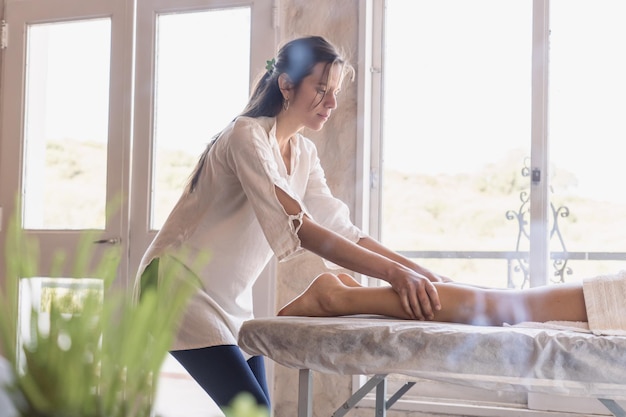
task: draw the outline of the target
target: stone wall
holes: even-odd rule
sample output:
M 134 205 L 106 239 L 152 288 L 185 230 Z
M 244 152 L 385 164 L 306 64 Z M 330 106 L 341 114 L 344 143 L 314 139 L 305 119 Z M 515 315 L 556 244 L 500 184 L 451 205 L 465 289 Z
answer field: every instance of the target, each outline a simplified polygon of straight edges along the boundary
M 280 14 L 279 45 L 299 36 L 314 35 L 322 35 L 345 52 L 352 62 L 356 62 L 358 27 L 358 0 L 280 0 Z M 343 87 L 338 106 L 324 128 L 319 132 L 303 132 L 317 145 L 322 165 L 325 170 L 329 186 L 335 195 L 343 200 L 354 213 L 355 191 L 356 108 L 357 89 L 356 83 L 347 83 Z M 276 299 L 279 308 L 307 287 L 313 278 L 325 269 L 320 257 L 310 254 L 305 254 L 292 260 L 278 265 L 277 290 Z M 351 378 L 347 376 L 321 375 L 315 372 L 314 379 L 314 416 L 330 416 L 339 405 L 351 394 Z M 275 372 L 273 400 L 275 417 L 295 417 L 297 410 L 298 371 L 275 365 Z

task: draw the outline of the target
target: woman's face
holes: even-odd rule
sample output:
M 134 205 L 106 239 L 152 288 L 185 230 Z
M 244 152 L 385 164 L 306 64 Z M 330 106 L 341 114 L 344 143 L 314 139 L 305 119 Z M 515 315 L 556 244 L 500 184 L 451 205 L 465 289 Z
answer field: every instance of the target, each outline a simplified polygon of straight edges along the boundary
M 317 131 L 321 129 L 329 118 L 332 112 L 337 106 L 337 94 L 339 93 L 342 80 L 342 67 L 338 64 L 329 65 L 326 63 L 319 63 L 314 66 L 313 72 L 302 80 L 299 88 L 290 99 L 289 107 L 287 111 L 290 117 L 297 118 L 300 124 L 304 127 Z

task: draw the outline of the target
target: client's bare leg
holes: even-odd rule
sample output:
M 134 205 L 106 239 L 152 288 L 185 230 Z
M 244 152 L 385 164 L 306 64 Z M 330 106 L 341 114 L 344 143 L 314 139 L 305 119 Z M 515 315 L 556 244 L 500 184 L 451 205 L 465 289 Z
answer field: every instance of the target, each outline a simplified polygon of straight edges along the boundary
M 512 324 L 527 321 L 543 322 L 548 321 L 587 321 L 587 316 L 582 287 L 580 283 L 549 285 L 520 290 L 473 288 L 469 286 L 447 283 L 445 284 L 435 284 L 443 306 L 441 311 L 435 313 L 435 320 L 440 321 L 456 322 L 481 325 L 501 325 L 505 323 Z
M 324 273 L 315 278 L 304 292 L 286 305 L 278 312 L 278 316 L 333 316 L 353 314 L 360 314 L 349 312 L 340 312 L 338 306 L 341 301 L 334 296 L 349 295 L 345 293 L 341 290 L 362 287 L 359 283 L 350 276 L 346 274 L 335 275 L 330 273 Z M 368 308 L 368 306 L 355 306 L 356 309 L 363 308 Z
M 481 325 L 500 325 L 505 322 L 510 324 L 526 321 L 586 321 L 587 317 L 581 284 L 560 284 L 521 290 L 486 289 L 451 283 L 435 283 L 443 308 L 436 312 L 433 320 Z M 337 276 L 326 272 L 317 277 L 303 293 L 280 310 L 278 315 L 313 316 L 336 316 L 356 314 L 377 314 L 405 319 L 409 319 L 402 308 L 397 293 L 390 287 L 362 287 L 349 276 Z

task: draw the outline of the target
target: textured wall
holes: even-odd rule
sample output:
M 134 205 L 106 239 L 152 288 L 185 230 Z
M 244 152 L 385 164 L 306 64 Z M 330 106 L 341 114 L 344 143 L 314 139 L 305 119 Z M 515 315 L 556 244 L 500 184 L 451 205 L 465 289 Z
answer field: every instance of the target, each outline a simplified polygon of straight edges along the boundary
M 356 62 L 358 27 L 358 0 L 280 0 L 281 11 L 280 20 L 280 44 L 299 36 L 320 35 L 325 37 L 343 51 L 352 62 Z M 335 195 L 343 200 L 354 213 L 355 188 L 356 113 L 356 82 L 345 84 L 340 95 L 339 105 L 321 132 L 303 132 L 317 144 L 322 165 L 326 172 L 328 184 Z M 313 278 L 325 269 L 322 261 L 316 255 L 306 254 L 291 261 L 279 264 L 278 271 L 276 300 L 279 308 L 307 287 Z M 351 391 L 351 378 L 346 376 L 320 375 L 314 374 L 315 417 L 330 416 L 349 395 Z M 275 374 L 273 400 L 275 417 L 295 417 L 297 410 L 298 371 L 275 365 Z

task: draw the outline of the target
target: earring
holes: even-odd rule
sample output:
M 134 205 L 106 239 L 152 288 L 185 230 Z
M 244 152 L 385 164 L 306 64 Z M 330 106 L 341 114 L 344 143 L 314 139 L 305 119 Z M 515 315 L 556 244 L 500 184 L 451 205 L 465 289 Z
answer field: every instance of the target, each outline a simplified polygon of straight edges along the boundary
M 289 106 L 289 99 L 284 99 L 282 105 L 283 110 L 286 111 L 288 110 Z

